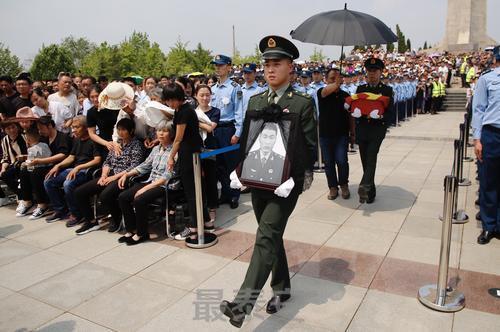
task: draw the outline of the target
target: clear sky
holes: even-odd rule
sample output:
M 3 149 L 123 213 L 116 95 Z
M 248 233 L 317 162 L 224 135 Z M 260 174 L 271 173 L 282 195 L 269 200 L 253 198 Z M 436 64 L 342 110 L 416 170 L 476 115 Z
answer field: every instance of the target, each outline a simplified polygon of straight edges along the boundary
M 163 50 L 167 51 L 179 38 L 194 48 L 198 42 L 215 53 L 232 55 L 232 26 L 235 25 L 237 49 L 244 55 L 253 53 L 255 46 L 264 35 L 275 34 L 289 37 L 289 32 L 309 17 L 320 12 L 344 8 L 345 0 L 254 0 L 248 1 L 228 0 L 208 1 L 190 0 L 76 0 L 1 0 L 0 19 L 2 26 L 0 30 L 0 40 L 24 61 L 34 57 L 42 44 L 59 43 L 65 36 L 85 37 L 94 42 L 118 43 L 134 31 L 149 33 L 150 40 L 158 42 Z M 395 32 L 395 25 L 399 24 L 402 30 L 412 42 L 412 46 L 418 48 L 426 41 L 434 45 L 444 37 L 447 4 L 448 0 L 350 0 L 347 8 L 371 14 L 379 18 Z M 490 36 L 500 42 L 500 20 L 494 20 L 493 12 L 500 12 L 500 0 L 488 0 L 488 31 Z M 316 46 L 295 41 L 303 59 L 308 58 Z M 339 57 L 340 47 L 330 46 L 317 47 L 323 50 L 324 54 L 332 58 Z

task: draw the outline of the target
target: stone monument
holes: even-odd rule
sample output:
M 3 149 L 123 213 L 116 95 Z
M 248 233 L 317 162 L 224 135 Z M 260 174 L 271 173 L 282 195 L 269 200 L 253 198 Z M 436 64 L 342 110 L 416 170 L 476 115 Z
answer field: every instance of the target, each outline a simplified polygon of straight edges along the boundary
M 492 46 L 497 45 L 495 41 L 487 35 L 486 26 L 487 28 L 487 5 L 486 0 L 448 0 L 448 5 L 445 36 L 439 48 L 443 50 L 454 52 L 478 50 L 488 46 Z

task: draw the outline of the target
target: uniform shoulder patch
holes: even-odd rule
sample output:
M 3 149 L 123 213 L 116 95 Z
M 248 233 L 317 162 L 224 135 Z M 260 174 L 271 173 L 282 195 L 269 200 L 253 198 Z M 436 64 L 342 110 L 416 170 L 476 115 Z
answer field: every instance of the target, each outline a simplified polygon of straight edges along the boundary
M 250 98 L 252 98 L 262 95 L 266 93 L 268 93 L 268 89 L 266 89 L 256 94 L 251 96 Z
M 312 97 L 308 94 L 304 92 L 300 92 L 294 89 L 295 90 L 292 90 L 294 95 L 302 97 L 308 99 L 312 99 Z

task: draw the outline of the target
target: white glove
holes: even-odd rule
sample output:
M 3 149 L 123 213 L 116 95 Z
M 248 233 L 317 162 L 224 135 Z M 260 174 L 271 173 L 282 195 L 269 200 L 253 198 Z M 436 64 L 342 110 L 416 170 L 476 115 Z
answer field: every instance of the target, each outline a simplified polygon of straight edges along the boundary
M 285 198 L 287 198 L 294 187 L 295 185 L 293 178 L 289 178 L 288 180 L 283 183 L 277 188 L 276 188 L 274 192 L 277 196 Z
M 313 172 L 309 170 L 306 170 L 304 176 L 303 192 L 304 191 L 309 190 L 311 186 L 313 181 Z
M 238 178 L 236 171 L 233 171 L 230 175 L 230 180 L 231 180 L 230 184 L 230 188 L 235 189 L 240 189 L 242 188 L 242 184 Z

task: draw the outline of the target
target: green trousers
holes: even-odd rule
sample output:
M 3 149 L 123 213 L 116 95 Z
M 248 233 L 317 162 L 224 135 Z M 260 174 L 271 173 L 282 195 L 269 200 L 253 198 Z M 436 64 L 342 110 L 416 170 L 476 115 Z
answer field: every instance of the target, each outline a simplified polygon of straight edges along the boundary
M 356 134 L 359 147 L 359 151 L 363 169 L 363 176 L 360 183 L 360 187 L 364 186 L 368 193 L 369 198 L 374 198 L 376 194 L 375 182 L 374 181 L 377 161 L 377 156 L 382 142 L 385 137 L 387 128 L 383 125 L 375 125 L 367 123 L 361 123 L 357 126 Z
M 270 273 L 272 273 L 271 286 L 275 295 L 279 295 L 284 293 L 290 294 L 290 282 L 288 266 L 283 240 L 283 235 L 289 217 L 294 209 L 302 189 L 302 183 L 296 183 L 295 187 L 287 198 L 282 198 L 277 196 L 271 191 L 252 189 L 252 202 L 253 208 L 258 224 L 253 254 L 243 283 L 236 297 L 234 302 L 240 305 L 240 308 L 249 314 L 251 311 Z

